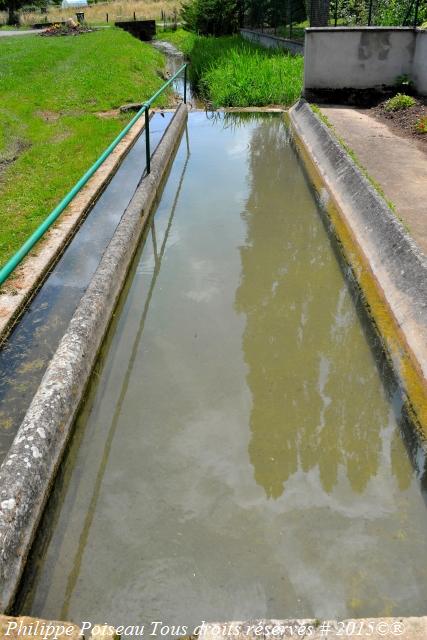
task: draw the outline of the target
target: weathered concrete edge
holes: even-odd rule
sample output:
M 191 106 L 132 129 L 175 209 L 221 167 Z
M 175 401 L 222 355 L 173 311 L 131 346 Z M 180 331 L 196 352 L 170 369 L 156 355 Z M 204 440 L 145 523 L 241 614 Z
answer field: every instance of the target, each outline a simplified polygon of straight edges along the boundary
M 322 639 L 337 640 L 344 638 L 348 640 L 379 640 L 383 638 L 401 638 L 401 640 L 424 640 L 427 636 L 427 617 L 383 617 L 381 618 L 365 618 L 341 620 L 299 619 L 256 619 L 244 621 L 232 621 L 203 624 L 198 631 L 197 636 L 198 640 L 223 640 L 230 637 L 236 640 L 264 640 L 269 638 L 277 640 L 283 640 L 291 638 L 318 640 Z M 195 635 L 186 638 L 194 639 Z
M 139 119 L 116 148 L 64 211 L 45 237 L 24 260 L 14 273 L 0 289 L 0 344 L 5 340 L 25 306 L 33 296 L 51 268 L 62 254 L 63 250 L 69 243 L 79 226 L 117 171 L 126 155 L 129 153 L 144 129 L 144 119 Z
M 427 438 L 427 259 L 383 200 L 327 127 L 316 115 L 305 100 L 301 100 L 289 112 L 292 134 L 300 150 L 312 179 L 319 191 L 329 195 L 329 200 L 326 204 L 327 211 L 345 256 L 355 275 L 373 320 L 378 330 L 407 399 L 407 404 L 418 428 L 424 444 Z
M 297 52 L 303 54 L 304 52 L 304 43 L 290 38 L 285 38 L 276 35 L 255 30 L 255 29 L 243 28 L 239 30 L 241 35 L 245 38 L 245 34 L 250 34 L 255 36 L 259 38 L 265 38 L 277 42 L 277 47 L 281 47 L 287 49 L 295 53 Z
M 303 48 L 304 45 L 298 40 L 294 40 L 290 38 L 286 38 L 269 33 L 256 30 L 257 29 L 242 28 L 239 32 L 245 32 L 257 35 L 258 36 L 268 37 L 268 38 L 286 43 L 290 43 L 295 44 Z
M 171 161 L 179 143 L 187 118 L 187 107 L 180 105 L 152 159 L 151 172 L 141 183 L 125 212 L 89 286 L 80 303 L 50 363 L 0 470 L 0 612 L 7 612 L 12 605 L 31 545 L 80 403 L 134 254 L 154 203 L 160 192 Z

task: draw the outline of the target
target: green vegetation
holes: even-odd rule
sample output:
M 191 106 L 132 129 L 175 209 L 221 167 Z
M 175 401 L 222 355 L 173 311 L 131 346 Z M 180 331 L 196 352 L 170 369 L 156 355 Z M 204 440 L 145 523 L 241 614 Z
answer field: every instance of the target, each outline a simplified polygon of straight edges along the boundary
M 292 29 L 290 25 L 280 26 L 277 30 L 276 35 L 281 37 L 303 42 L 305 37 L 305 29 L 309 26 L 308 21 L 306 21 L 296 24 L 292 24 Z
M 377 0 L 372 3 L 371 0 L 339 0 L 337 8 L 337 23 L 350 26 L 355 25 L 367 25 L 370 13 L 371 11 L 371 24 L 379 26 L 403 26 L 406 20 L 406 24 L 412 26 L 415 18 L 415 3 L 399 0 Z M 421 0 L 419 4 L 417 19 L 419 25 L 427 19 L 427 4 Z M 334 25 L 336 5 L 334 1 L 330 1 L 330 7 L 329 22 Z
M 157 73 L 164 65 L 164 57 L 149 45 L 145 45 L 121 30 L 110 29 L 71 37 L 45 38 L 37 36 L 2 38 L 0 53 L 0 92 L 2 97 L 0 109 L 0 265 L 4 263 L 46 216 L 126 124 L 130 117 L 113 113 L 103 117 L 98 114 L 118 108 L 122 104 L 146 99 L 156 91 L 163 82 Z
M 216 36 L 229 35 L 237 31 L 239 23 L 238 3 L 234 0 L 189 0 L 183 6 L 181 14 L 187 28 L 202 35 L 212 35 Z
M 397 111 L 406 109 L 411 107 L 416 104 L 416 100 L 412 97 L 404 94 L 399 93 L 386 101 L 384 108 L 388 111 Z
M 378 5 L 374 13 L 375 24 L 386 26 L 394 25 L 399 26 L 403 25 L 405 20 L 407 25 L 413 25 L 415 4 L 412 5 L 401 0 L 379 0 Z M 427 18 L 427 4 L 421 0 L 419 4 L 417 21 L 420 26 Z M 408 13 L 408 7 L 409 9 L 409 16 Z
M 290 105 L 296 101 L 301 93 L 303 70 L 303 57 L 288 55 L 282 51 L 263 49 L 244 40 L 239 36 L 225 36 L 217 38 L 193 35 L 181 30 L 175 32 L 162 34 L 163 37 L 180 48 L 190 57 L 191 63 L 190 71 L 192 79 L 202 98 L 212 103 L 214 107 L 223 106 L 237 107 L 244 106 L 263 106 L 275 104 Z
M 427 134 L 427 116 L 422 116 L 417 122 L 415 126 L 415 128 L 418 133 Z
M 162 40 L 166 40 L 172 44 L 187 56 L 189 57 L 193 48 L 198 37 L 196 34 L 190 31 L 182 29 L 178 29 L 174 31 L 166 31 L 158 33 L 158 39 Z

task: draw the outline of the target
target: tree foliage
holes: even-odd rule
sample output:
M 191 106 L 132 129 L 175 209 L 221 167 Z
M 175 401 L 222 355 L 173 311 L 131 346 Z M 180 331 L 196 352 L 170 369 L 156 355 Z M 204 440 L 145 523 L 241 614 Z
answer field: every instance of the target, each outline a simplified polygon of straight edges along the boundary
M 377 0 L 374 4 L 374 16 L 376 24 L 384 26 L 401 26 L 405 24 L 412 24 L 415 17 L 415 1 L 407 0 Z M 427 20 L 427 0 L 420 0 L 417 19 L 418 25 Z
M 184 5 L 181 14 L 186 26 L 191 30 L 203 35 L 212 35 L 217 36 L 224 35 L 228 35 L 236 32 L 239 26 L 239 4 L 238 0 L 192 0 Z
M 415 0 L 371 0 L 350 0 L 338 0 L 337 12 L 337 16 L 340 22 L 347 25 L 364 25 L 368 24 L 369 11 L 371 7 L 371 24 L 381 26 L 402 26 L 406 24 L 412 25 L 415 17 Z M 427 20 L 427 0 L 420 0 L 418 12 L 418 25 Z M 335 13 L 335 4 L 336 0 L 331 0 L 332 8 L 332 12 Z
M 332 23 L 335 15 L 341 25 L 366 25 L 371 13 L 371 24 L 385 26 L 403 25 L 406 19 L 406 24 L 413 24 L 415 4 L 415 0 L 218 0 L 189 0 L 183 11 L 183 18 L 189 28 L 201 34 L 224 35 L 233 33 L 244 24 L 254 28 L 286 26 L 291 23 L 299 23 L 307 20 L 310 26 L 326 26 Z M 419 0 L 418 25 L 427 20 L 427 0 Z
M 28 0 L 0 0 L 0 11 L 8 11 L 8 19 L 7 24 L 12 25 L 19 25 L 19 10 L 23 7 L 29 4 Z M 35 7 L 43 7 L 47 4 L 46 0 L 31 0 L 31 5 Z

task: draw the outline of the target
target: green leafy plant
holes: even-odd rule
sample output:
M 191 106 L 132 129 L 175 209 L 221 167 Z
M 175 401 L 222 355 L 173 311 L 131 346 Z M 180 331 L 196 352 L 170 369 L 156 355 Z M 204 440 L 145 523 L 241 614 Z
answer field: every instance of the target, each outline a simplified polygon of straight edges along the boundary
M 427 116 L 422 116 L 416 123 L 415 128 L 417 132 L 423 134 L 427 134 Z
M 390 111 L 397 111 L 407 109 L 415 105 L 417 101 L 413 97 L 400 93 L 399 93 L 385 102 L 385 110 Z
M 407 90 L 412 90 L 414 87 L 414 83 L 410 76 L 406 74 L 402 74 L 402 75 L 397 76 L 395 80 L 395 85 L 396 89 L 401 91 L 401 92 L 406 89 Z

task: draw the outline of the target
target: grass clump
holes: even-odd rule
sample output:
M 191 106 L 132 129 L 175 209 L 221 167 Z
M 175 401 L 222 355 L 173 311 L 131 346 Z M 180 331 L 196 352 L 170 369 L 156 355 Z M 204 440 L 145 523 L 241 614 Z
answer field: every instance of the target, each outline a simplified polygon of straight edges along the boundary
M 201 83 L 202 92 L 216 105 L 240 107 L 247 106 L 263 106 L 274 104 L 291 105 L 297 100 L 301 93 L 301 84 L 303 61 L 301 56 L 296 57 L 289 55 L 265 55 L 264 51 L 235 47 L 226 58 L 221 60 L 217 66 L 213 66 L 204 73 Z
M 248 42 L 239 36 L 227 36 L 219 37 L 187 35 L 185 31 L 179 30 L 172 34 L 162 34 L 163 37 L 182 50 L 189 56 L 191 63 L 190 71 L 192 82 L 202 98 L 212 103 L 215 108 L 220 106 L 229 107 L 264 106 L 275 104 L 288 106 L 294 103 L 301 94 L 303 75 L 303 56 L 288 54 L 280 50 L 266 49 Z
M 387 100 L 384 107 L 386 111 L 397 111 L 407 109 L 415 105 L 417 101 L 413 97 L 400 93 L 398 93 L 393 97 Z
M 0 266 L 4 263 L 34 230 L 126 124 L 132 115 L 100 117 L 101 113 L 113 110 L 125 103 L 145 100 L 153 94 L 163 82 L 158 73 L 164 66 L 164 57 L 151 46 L 140 42 L 122 30 L 112 28 L 83 34 L 76 38 L 44 38 L 37 36 L 2 38 L 0 50 L 0 92 L 2 97 L 0 111 Z

